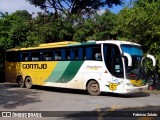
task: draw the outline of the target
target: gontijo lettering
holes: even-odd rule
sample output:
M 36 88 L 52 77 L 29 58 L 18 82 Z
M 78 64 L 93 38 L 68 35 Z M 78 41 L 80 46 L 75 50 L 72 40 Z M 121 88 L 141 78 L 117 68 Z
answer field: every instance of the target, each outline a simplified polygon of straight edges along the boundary
M 24 69 L 47 69 L 47 64 L 23 64 L 22 67 Z

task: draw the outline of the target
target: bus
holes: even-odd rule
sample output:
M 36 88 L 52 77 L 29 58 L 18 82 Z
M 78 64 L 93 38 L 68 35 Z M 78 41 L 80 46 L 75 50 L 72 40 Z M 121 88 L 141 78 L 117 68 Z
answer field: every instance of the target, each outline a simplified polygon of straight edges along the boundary
M 148 87 L 146 79 L 146 74 L 144 65 L 143 65 L 146 58 L 150 58 L 153 62 L 153 66 L 157 65 L 154 56 L 147 54 L 145 56 L 140 45 L 136 43 L 124 41 L 114 40 L 106 40 L 104 41 L 97 41 L 79 42 L 69 41 L 50 43 L 46 44 L 42 44 L 37 47 L 21 48 L 17 48 L 10 49 L 6 51 L 5 68 L 5 79 L 7 82 L 18 83 L 19 87 L 23 87 L 30 88 L 35 85 L 64 88 L 75 89 L 87 90 L 89 94 L 94 96 L 98 95 L 102 92 L 109 92 L 123 94 L 139 92 L 145 91 Z

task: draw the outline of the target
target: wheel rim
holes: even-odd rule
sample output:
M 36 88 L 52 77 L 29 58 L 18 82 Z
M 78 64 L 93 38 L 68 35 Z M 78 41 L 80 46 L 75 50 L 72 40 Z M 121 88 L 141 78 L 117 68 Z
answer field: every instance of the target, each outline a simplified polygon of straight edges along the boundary
M 22 84 L 23 86 L 23 83 L 21 79 L 19 82 L 20 87 Z
M 98 92 L 99 90 L 99 85 L 95 83 L 91 85 L 91 91 L 94 92 Z
M 19 78 L 18 83 L 20 86 L 23 85 L 23 81 L 22 78 Z
M 30 85 L 32 84 L 31 80 L 27 79 L 27 84 Z

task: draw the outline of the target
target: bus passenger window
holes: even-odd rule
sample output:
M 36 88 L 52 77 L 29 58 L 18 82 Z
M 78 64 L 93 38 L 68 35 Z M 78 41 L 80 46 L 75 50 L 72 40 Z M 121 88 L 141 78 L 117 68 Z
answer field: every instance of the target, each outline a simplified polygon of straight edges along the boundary
M 10 62 L 18 62 L 20 59 L 19 53 L 15 51 L 13 52 L 7 52 L 6 55 L 6 60 Z
M 78 60 L 78 49 L 76 48 L 74 48 L 70 50 L 70 59 L 73 60 Z
M 39 61 L 40 59 L 40 52 L 32 52 L 31 55 L 31 60 L 34 61 Z
M 101 45 L 95 45 L 97 46 L 93 46 L 92 60 L 101 61 L 102 61 L 101 49 Z
M 92 54 L 93 50 L 92 47 L 86 47 L 86 60 L 91 60 L 92 58 L 92 56 L 93 52 Z
M 78 48 L 78 60 L 83 60 L 85 56 L 85 52 L 83 50 L 85 49 L 81 48 Z
M 86 47 L 86 59 L 89 60 L 97 60 L 101 61 L 102 60 L 101 55 L 101 45 L 96 45 L 92 46 Z
M 55 60 L 61 60 L 61 51 L 60 50 L 56 50 L 55 53 Z
M 53 51 L 49 50 L 51 51 L 44 51 L 42 56 L 42 60 L 46 61 L 50 61 L 53 60 Z
M 65 52 L 65 60 L 70 60 L 71 59 L 70 56 L 70 52 L 71 50 L 70 49 L 66 49 Z
M 101 53 L 95 53 L 95 58 L 97 61 L 101 61 L 102 59 Z
M 29 53 L 28 52 L 25 52 L 21 53 L 21 61 L 29 61 Z

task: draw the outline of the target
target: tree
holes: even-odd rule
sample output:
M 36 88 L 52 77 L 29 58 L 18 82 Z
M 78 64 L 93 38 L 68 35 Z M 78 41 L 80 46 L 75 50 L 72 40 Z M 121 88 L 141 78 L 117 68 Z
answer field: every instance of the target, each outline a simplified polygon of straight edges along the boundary
M 32 15 L 26 10 L 18 10 L 14 13 L 13 14 L 13 15 L 18 16 L 23 19 L 26 20 L 31 20 L 32 19 Z
M 118 31 L 119 37 L 121 39 L 127 39 L 130 41 L 136 42 L 142 45 L 144 51 L 147 53 L 153 54 L 156 58 L 158 63 L 159 69 L 160 67 L 160 56 L 159 52 L 160 44 L 160 13 L 159 11 L 160 1 L 152 0 L 136 0 L 131 6 L 124 8 L 118 15 L 116 30 Z
M 116 32 L 113 31 L 114 24 L 116 20 L 116 15 L 107 10 L 108 11 L 105 11 L 102 15 L 98 14 L 95 14 L 92 18 L 84 19 L 81 18 L 80 20 L 82 21 L 76 23 L 78 24 L 75 26 L 75 33 L 73 39 L 76 40 L 80 41 L 95 40 L 102 40 L 115 39 L 117 35 L 116 36 Z
M 56 15 L 57 15 L 61 12 L 64 12 L 65 11 L 71 14 L 82 14 L 91 12 L 97 10 L 102 7 L 109 6 L 107 7 L 112 7 L 112 5 L 122 5 L 123 0 L 27 0 L 27 1 L 36 6 L 41 7 L 39 8 L 46 10 L 44 11 L 48 11 L 48 8 L 52 8 L 53 9 L 52 12 Z
M 16 11 L 15 13 L 9 14 L 3 13 L 3 15 L 0 20 L 0 46 L 5 50 L 9 48 L 18 47 L 21 43 L 22 42 L 26 41 L 27 39 L 27 34 L 29 30 L 29 22 L 32 18 L 32 14 L 31 16 L 27 11 Z

